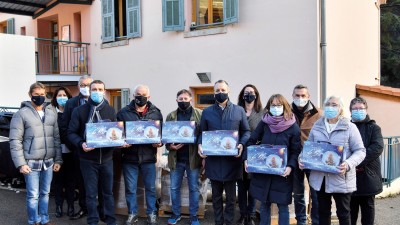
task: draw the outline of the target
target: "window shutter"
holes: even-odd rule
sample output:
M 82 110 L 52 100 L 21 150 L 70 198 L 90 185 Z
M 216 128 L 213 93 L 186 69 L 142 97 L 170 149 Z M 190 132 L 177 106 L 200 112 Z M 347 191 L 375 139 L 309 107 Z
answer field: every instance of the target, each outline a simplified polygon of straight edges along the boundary
M 162 0 L 163 24 L 163 32 L 168 31 L 183 31 L 185 27 L 184 26 L 184 0 Z
M 141 0 L 126 0 L 126 6 L 127 13 L 126 11 L 127 19 L 127 36 L 128 38 L 137 37 L 141 37 L 141 24 L 140 5 Z
M 238 7 L 238 1 L 240 0 L 224 0 L 223 5 L 223 10 L 224 24 L 238 23 L 238 13 L 239 12 Z
M 115 41 L 115 31 L 114 4 L 114 0 L 103 0 L 101 1 L 102 7 L 102 39 L 103 43 L 106 42 L 110 42 Z
M 130 89 L 128 88 L 123 88 L 125 89 L 121 89 L 121 108 L 125 107 L 126 106 L 130 103 L 129 98 Z
M 13 18 L 9 19 L 7 21 L 7 34 L 15 34 L 15 19 Z

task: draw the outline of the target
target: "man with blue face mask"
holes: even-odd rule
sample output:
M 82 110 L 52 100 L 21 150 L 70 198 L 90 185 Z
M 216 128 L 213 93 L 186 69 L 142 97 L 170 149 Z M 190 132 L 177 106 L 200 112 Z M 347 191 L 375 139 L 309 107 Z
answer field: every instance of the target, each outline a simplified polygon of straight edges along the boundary
M 105 98 L 105 84 L 99 80 L 94 80 L 90 85 L 90 97 L 87 104 L 80 106 L 73 111 L 68 130 L 68 136 L 69 142 L 73 144 L 75 149 L 79 149 L 80 165 L 86 191 L 86 202 L 88 213 L 87 224 L 98 224 L 99 220 L 99 215 L 97 209 L 97 204 L 98 188 L 100 185 L 103 199 L 104 221 L 107 225 L 115 225 L 116 221 L 114 209 L 114 201 L 112 189 L 113 185 L 113 148 L 88 148 L 86 144 L 85 135 L 85 129 L 86 123 L 97 123 L 107 121 L 116 121 L 115 109 L 109 105 Z

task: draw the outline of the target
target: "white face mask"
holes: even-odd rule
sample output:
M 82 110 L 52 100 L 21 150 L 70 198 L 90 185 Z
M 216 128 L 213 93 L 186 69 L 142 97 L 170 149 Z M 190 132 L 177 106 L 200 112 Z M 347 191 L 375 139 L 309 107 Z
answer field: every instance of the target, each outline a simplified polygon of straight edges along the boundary
M 308 99 L 302 98 L 298 98 L 293 100 L 294 104 L 298 107 L 303 107 L 308 103 Z
M 283 113 L 283 106 L 271 106 L 270 109 L 270 113 L 274 116 L 281 116 Z
M 86 87 L 82 88 L 81 86 L 80 91 L 80 93 L 84 96 L 86 97 L 90 95 L 89 87 Z

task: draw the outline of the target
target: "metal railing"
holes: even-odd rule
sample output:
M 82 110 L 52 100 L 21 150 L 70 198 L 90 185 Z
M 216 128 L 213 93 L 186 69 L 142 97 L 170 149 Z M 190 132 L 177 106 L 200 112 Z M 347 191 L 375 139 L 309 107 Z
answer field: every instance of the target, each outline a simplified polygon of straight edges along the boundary
M 21 108 L 17 107 L 12 107 L 0 106 L 0 113 L 15 112 L 19 110 Z
M 381 162 L 381 171 L 383 182 L 383 184 L 389 187 L 394 179 L 400 177 L 400 136 L 392 136 L 388 137 L 384 137 L 384 149 L 380 158 Z
M 40 75 L 41 74 L 76 74 L 81 75 L 88 74 L 88 49 L 91 43 L 76 42 L 64 41 L 49 39 L 40 38 L 36 38 L 36 73 Z

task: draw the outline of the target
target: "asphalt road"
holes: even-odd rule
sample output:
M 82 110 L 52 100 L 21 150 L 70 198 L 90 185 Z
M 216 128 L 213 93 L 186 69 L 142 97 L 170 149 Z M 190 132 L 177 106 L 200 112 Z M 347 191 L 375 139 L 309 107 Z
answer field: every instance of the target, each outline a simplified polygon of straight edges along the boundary
M 25 202 L 25 192 L 21 192 L 4 187 L 0 187 L 0 225 L 20 225 L 27 224 L 27 218 Z M 377 199 L 376 204 L 376 225 L 396 225 L 400 224 L 400 218 L 399 214 L 400 210 L 400 196 L 398 196 L 393 198 Z M 54 198 L 51 196 L 49 210 L 51 219 L 55 224 L 60 225 L 86 224 L 86 219 L 84 218 L 74 221 L 69 220 L 66 216 L 59 218 L 55 218 L 55 207 Z M 211 225 L 214 224 L 212 207 L 209 206 L 204 219 L 200 221 L 203 224 Z M 117 215 L 118 224 L 122 225 L 125 218 L 126 217 Z M 159 224 L 167 224 L 167 218 L 159 218 Z M 189 224 L 189 219 L 183 219 L 177 224 Z M 138 225 L 146 225 L 145 219 L 141 218 L 139 221 Z M 76 206 L 77 210 L 80 207 Z M 238 213 L 236 213 L 237 217 Z

